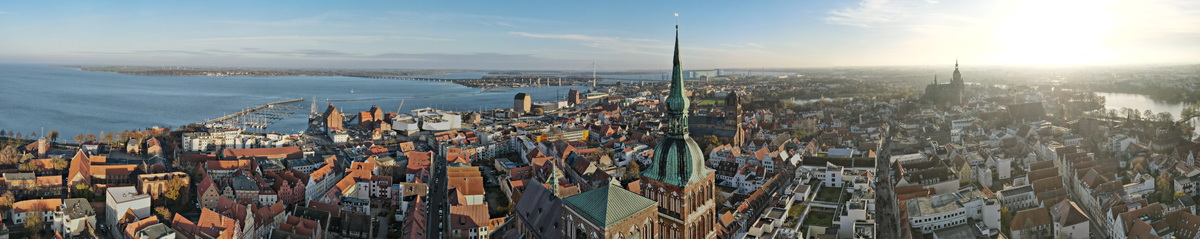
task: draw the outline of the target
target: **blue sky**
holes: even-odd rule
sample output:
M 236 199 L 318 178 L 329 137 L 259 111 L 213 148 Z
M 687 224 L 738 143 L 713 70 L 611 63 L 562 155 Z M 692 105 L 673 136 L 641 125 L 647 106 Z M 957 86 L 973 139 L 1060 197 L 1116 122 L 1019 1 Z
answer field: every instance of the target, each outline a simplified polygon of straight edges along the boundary
M 1048 65 L 1170 63 L 1197 63 L 1200 55 L 1200 1 L 1176 0 L 1123 1 L 1097 0 L 961 1 L 937 0 L 860 0 L 852 1 L 348 1 L 216 1 L 192 2 L 138 1 L 12 1 L 0 2 L 0 62 L 20 63 L 365 68 L 411 68 L 532 69 L 589 70 L 594 60 L 602 70 L 669 68 L 675 13 L 679 13 L 680 33 L 685 68 L 751 68 L 912 65 L 950 65 L 956 57 L 968 65 L 1021 64 Z

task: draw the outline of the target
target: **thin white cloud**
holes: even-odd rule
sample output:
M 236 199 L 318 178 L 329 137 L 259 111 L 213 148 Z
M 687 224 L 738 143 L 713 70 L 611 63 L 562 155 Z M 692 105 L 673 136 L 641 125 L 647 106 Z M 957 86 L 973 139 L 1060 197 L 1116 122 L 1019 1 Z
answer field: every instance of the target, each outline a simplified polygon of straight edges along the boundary
M 627 38 L 609 37 L 593 36 L 577 34 L 547 34 L 523 32 L 509 32 L 509 34 L 525 37 L 544 39 L 558 39 L 576 41 L 580 42 L 581 45 L 593 48 L 608 50 L 614 53 L 620 53 L 650 55 L 670 55 L 657 49 L 669 48 L 660 41 L 651 39 Z
M 242 20 L 228 20 L 218 21 L 219 23 L 235 25 L 265 26 L 274 27 L 294 27 L 298 26 L 309 27 L 321 24 L 323 24 L 331 14 L 324 14 L 306 18 L 299 18 L 282 20 L 268 21 Z
M 193 39 L 188 39 L 168 41 L 166 42 L 217 42 L 240 41 L 332 41 L 355 42 L 368 42 L 386 40 L 411 40 L 434 41 L 454 41 L 454 39 L 410 36 L 377 36 L 355 35 L 346 35 L 344 36 L 260 36 L 238 37 L 201 38 Z
M 735 44 L 724 43 L 719 45 L 729 48 L 747 49 L 748 48 L 765 49 L 767 48 L 763 45 L 757 43 L 753 43 Z
M 824 19 L 827 23 L 863 27 L 871 27 L 876 24 L 896 21 L 904 15 L 902 7 L 888 0 L 863 0 L 854 7 L 830 10 L 829 16 Z
M 614 38 L 604 37 L 599 37 L 576 34 L 543 34 L 523 32 L 508 32 L 511 34 L 526 37 L 548 39 L 565 39 L 570 40 L 593 41 L 607 41 L 614 40 Z

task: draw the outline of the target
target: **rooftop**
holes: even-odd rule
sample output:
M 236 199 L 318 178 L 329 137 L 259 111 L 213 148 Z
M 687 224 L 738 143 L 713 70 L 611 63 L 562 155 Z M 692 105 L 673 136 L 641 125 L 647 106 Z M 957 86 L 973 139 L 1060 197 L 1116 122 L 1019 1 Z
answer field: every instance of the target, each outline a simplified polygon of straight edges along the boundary
M 607 184 L 602 187 L 563 199 L 564 204 L 584 215 L 590 220 L 604 227 L 608 227 L 629 217 L 637 213 L 656 206 L 657 202 L 641 196 L 619 187 L 612 187 L 611 184 Z
M 133 186 L 127 186 L 125 187 L 111 187 L 107 189 L 107 195 L 118 203 L 121 203 L 151 197 L 147 194 L 138 194 L 137 189 Z

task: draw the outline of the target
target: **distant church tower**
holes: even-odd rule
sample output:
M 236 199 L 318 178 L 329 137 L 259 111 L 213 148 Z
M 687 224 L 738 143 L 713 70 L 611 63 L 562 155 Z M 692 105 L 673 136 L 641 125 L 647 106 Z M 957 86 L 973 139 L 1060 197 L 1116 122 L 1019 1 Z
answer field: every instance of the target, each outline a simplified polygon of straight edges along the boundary
M 725 100 L 725 124 L 734 127 L 735 132 L 731 143 L 734 145 L 744 145 L 745 139 L 744 131 L 742 126 L 743 120 L 742 116 L 743 112 L 741 101 L 741 97 L 734 91 L 730 91 Z
M 956 61 L 952 81 L 948 84 L 939 84 L 935 75 L 933 83 L 927 86 L 924 96 L 922 98 L 923 101 L 936 104 L 944 104 L 959 105 L 965 102 L 965 84 L 960 73 L 957 60 Z
M 665 101 L 667 110 L 666 117 L 667 125 L 666 136 L 655 148 L 652 164 L 640 174 L 642 185 L 640 195 L 658 202 L 659 222 L 655 231 L 661 232 L 656 238 L 716 238 L 716 212 L 714 178 L 714 170 L 704 166 L 704 155 L 697 143 L 688 134 L 688 112 L 691 101 L 686 97 L 679 53 L 678 34 L 678 25 L 677 30 L 670 93 Z
M 959 68 L 958 60 L 956 58 L 955 69 L 953 75 L 953 79 L 951 83 L 951 86 L 955 92 L 954 95 L 958 97 L 956 100 L 958 104 L 964 103 L 963 98 L 965 86 Z

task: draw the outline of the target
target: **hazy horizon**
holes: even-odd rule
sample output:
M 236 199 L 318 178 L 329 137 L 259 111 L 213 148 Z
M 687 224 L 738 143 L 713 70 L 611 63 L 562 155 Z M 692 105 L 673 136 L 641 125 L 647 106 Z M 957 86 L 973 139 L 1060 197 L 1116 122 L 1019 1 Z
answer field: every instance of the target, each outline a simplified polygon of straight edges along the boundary
M 862 0 L 858 1 L 682 2 L 485 2 L 463 3 L 417 2 L 290 2 L 283 4 L 228 2 L 14 2 L 0 3 L 0 30 L 0 63 L 67 65 L 134 65 L 157 66 L 366 69 L 549 70 L 590 71 L 594 61 L 600 71 L 653 70 L 669 68 L 676 19 L 672 13 L 679 13 L 681 56 L 687 69 L 753 69 L 953 66 L 955 59 L 967 66 L 1070 66 L 1190 65 L 1200 63 L 1200 16 L 1200 2 L 1160 0 L 1134 2 L 1069 0 L 992 2 Z

